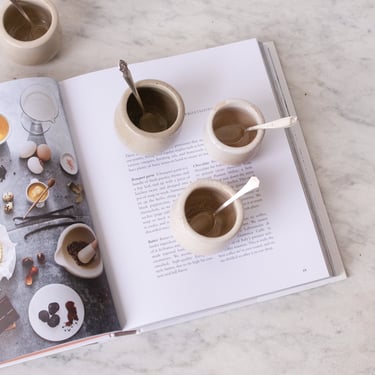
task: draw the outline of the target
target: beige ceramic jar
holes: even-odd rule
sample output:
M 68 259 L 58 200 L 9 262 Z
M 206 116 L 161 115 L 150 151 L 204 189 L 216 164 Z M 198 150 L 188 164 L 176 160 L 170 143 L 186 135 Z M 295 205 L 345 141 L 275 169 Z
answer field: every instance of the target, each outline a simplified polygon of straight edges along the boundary
M 55 5 L 49 0 L 29 0 L 21 2 L 25 11 L 29 16 L 35 27 L 31 28 L 30 25 L 17 9 L 8 1 L 3 1 L 0 8 L 0 44 L 3 51 L 14 61 L 20 64 L 27 65 L 33 65 L 45 63 L 52 59 L 59 51 L 61 44 L 61 32 L 58 14 Z
M 171 144 L 180 128 L 184 119 L 185 113 L 184 103 L 180 95 L 177 90 L 167 83 L 159 80 L 151 79 L 136 82 L 136 86 L 144 105 L 146 111 L 155 115 L 153 119 L 144 121 L 142 126 L 143 114 L 135 98 L 130 89 L 126 90 L 121 99 L 115 112 L 115 124 L 119 136 L 126 146 L 132 151 L 139 154 L 152 155 L 160 153 L 166 149 Z M 154 127 L 154 120 L 161 123 L 161 127 L 157 123 Z
M 258 151 L 262 142 L 265 132 L 264 130 L 260 130 L 247 132 L 236 141 L 231 143 L 225 141 L 225 138 L 230 139 L 233 134 L 240 128 L 244 129 L 253 125 L 261 124 L 265 122 L 262 114 L 258 107 L 248 101 L 241 99 L 229 99 L 217 104 L 210 112 L 207 121 L 205 129 L 204 140 L 207 151 L 212 158 L 220 163 L 236 165 L 247 161 L 254 157 Z
M 181 194 L 175 202 L 172 208 L 171 215 L 171 226 L 172 232 L 177 242 L 186 250 L 198 255 L 211 255 L 223 250 L 227 245 L 236 235 L 242 226 L 244 213 L 242 202 L 238 199 L 217 214 L 212 225 L 207 226 L 207 222 L 199 222 L 195 219 L 203 213 L 209 212 L 213 212 L 223 203 L 236 193 L 229 185 L 217 180 L 206 179 L 199 180 L 189 185 Z

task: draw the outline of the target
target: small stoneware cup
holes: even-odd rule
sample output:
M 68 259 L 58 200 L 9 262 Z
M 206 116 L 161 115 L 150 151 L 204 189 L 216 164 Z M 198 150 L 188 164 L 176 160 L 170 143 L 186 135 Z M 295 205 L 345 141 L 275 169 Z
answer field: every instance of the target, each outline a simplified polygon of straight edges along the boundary
M 29 0 L 21 2 L 23 7 L 33 24 L 31 27 L 29 23 L 10 1 L 3 1 L 0 8 L 0 44 L 3 51 L 14 61 L 20 64 L 27 65 L 35 65 L 48 62 L 56 55 L 60 48 L 61 42 L 61 32 L 58 14 L 55 5 L 49 0 Z
M 230 186 L 218 180 L 205 179 L 199 180 L 191 184 L 185 189 L 174 203 L 171 212 L 171 230 L 177 242 L 186 250 L 198 255 L 211 255 L 223 250 L 227 245 L 236 235 L 242 226 L 243 220 L 243 206 L 241 201 L 237 200 L 227 207 L 212 217 L 213 223 L 207 222 L 207 215 L 213 212 L 223 203 L 236 193 Z M 197 219 L 203 219 L 203 222 Z
M 135 153 L 147 155 L 151 155 L 160 153 L 166 149 L 173 141 L 184 120 L 185 110 L 184 103 L 179 93 L 171 86 L 165 82 L 153 79 L 137 81 L 136 86 L 145 108 L 144 114 L 130 89 L 125 91 L 115 111 L 115 124 L 119 137 L 129 149 Z M 151 117 L 147 116 L 151 113 Z
M 250 131 L 243 130 L 253 125 L 261 124 L 265 122 L 264 118 L 258 107 L 253 104 L 241 99 L 228 99 L 216 105 L 210 112 L 205 128 L 204 137 L 204 141 L 207 151 L 211 158 L 221 163 L 236 165 L 247 161 L 254 157 L 258 150 L 262 142 L 265 132 L 264 130 Z
M 34 203 L 40 196 L 47 187 L 47 185 L 40 181 L 36 179 L 32 179 L 28 185 L 27 184 L 25 195 L 26 193 L 26 198 L 29 203 Z M 43 196 L 40 200 L 36 205 L 37 208 L 41 208 L 44 207 L 46 201 L 49 195 L 49 191 L 47 190 L 43 195 Z

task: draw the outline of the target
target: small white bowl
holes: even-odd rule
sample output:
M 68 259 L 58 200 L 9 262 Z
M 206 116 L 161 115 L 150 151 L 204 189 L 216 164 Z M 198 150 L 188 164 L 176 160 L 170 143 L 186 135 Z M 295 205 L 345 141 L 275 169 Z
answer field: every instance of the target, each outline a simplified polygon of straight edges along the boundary
M 91 228 L 88 225 L 80 223 L 76 223 L 69 226 L 62 232 L 58 240 L 57 247 L 54 258 L 56 263 L 64 268 L 73 275 L 83 278 L 94 278 L 99 276 L 103 271 L 103 264 L 99 250 L 93 260 L 89 264 L 81 266 L 77 264 L 71 255 L 67 252 L 67 246 L 74 241 L 83 241 L 90 243 L 96 238 L 95 234 Z
M 63 170 L 67 173 L 71 175 L 74 175 L 78 173 L 78 166 L 75 158 L 72 154 L 65 152 L 60 157 L 60 164 Z

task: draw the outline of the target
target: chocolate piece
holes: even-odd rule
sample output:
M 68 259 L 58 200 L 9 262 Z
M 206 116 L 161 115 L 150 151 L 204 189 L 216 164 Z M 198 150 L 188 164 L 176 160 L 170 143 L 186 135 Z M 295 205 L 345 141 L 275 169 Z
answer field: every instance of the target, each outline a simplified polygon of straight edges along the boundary
M 46 261 L 46 258 L 44 253 L 41 252 L 37 254 L 37 259 L 39 264 L 44 265 Z
M 48 310 L 49 314 L 53 315 L 54 314 L 58 311 L 60 307 L 58 303 L 56 302 L 51 302 L 48 306 Z
M 51 328 L 53 328 L 59 325 L 60 321 L 60 319 L 59 315 L 55 314 L 53 314 L 50 318 L 47 323 Z
M 7 296 L 3 296 L 1 297 L 0 298 L 0 334 L 6 330 L 10 327 L 15 324 L 15 322 L 19 319 L 19 315 L 10 302 Z
M 41 310 L 38 315 L 39 319 L 44 322 L 48 322 L 49 318 L 49 312 L 45 310 Z
M 78 320 L 77 310 L 74 302 L 72 301 L 67 301 L 65 305 L 67 309 L 68 313 L 67 318 L 68 316 L 68 321 L 64 323 L 67 327 L 71 326 L 73 323 L 73 321 L 78 321 L 79 319 Z
M 26 268 L 28 271 L 32 267 L 34 263 L 32 258 L 30 257 L 26 257 L 22 259 L 22 266 Z

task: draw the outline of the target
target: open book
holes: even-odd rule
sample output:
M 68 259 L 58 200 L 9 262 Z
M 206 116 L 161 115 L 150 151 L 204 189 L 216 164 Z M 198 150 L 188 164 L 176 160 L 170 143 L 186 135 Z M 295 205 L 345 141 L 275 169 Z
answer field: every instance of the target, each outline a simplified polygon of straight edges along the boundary
M 261 149 L 254 160 L 238 166 L 226 166 L 210 160 L 202 142 L 203 129 L 210 109 L 217 103 L 227 98 L 243 98 L 257 105 L 267 121 L 296 114 L 274 45 L 254 39 L 171 57 L 130 65 L 135 80 L 154 78 L 168 82 L 179 91 L 184 101 L 186 113 L 182 128 L 175 141 L 167 150 L 157 156 L 142 156 L 130 152 L 118 137 L 114 123 L 114 112 L 122 94 L 127 87 L 117 67 L 57 82 L 47 78 L 30 78 L 0 83 L 0 113 L 7 118 L 11 128 L 10 137 L 0 147 L 0 186 L 8 201 L 1 212 L 0 240 L 3 245 L 0 287 L 0 362 L 5 366 L 15 362 L 123 334 L 137 333 L 323 285 L 346 277 L 344 269 L 299 124 L 290 129 L 267 131 Z M 253 175 L 257 175 L 261 184 L 258 192 L 242 197 L 246 215 L 241 231 L 225 250 L 211 256 L 196 256 L 182 249 L 176 242 L 170 230 L 169 215 L 172 204 L 189 183 L 202 178 L 218 179 L 238 190 Z M 61 260 L 57 254 L 75 241 L 63 241 L 72 224 L 90 228 L 99 242 L 94 259 L 88 264 L 78 265 L 70 259 Z M 43 207 L 35 208 L 24 218 L 30 206 L 25 191 L 33 178 L 46 184 L 55 179 Z M 35 90 L 35 85 L 43 86 L 47 91 Z

